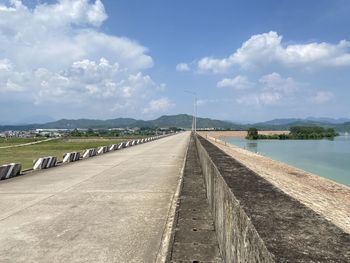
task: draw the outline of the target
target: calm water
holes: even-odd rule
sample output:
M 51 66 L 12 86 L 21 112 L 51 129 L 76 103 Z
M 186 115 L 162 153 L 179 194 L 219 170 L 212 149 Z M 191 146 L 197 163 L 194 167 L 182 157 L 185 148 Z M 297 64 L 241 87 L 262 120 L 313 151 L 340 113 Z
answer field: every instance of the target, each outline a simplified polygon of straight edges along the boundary
M 226 138 L 225 140 L 230 143 L 245 149 L 264 155 L 310 172 L 314 173 L 342 184 L 350 186 L 350 136 L 339 136 L 332 140 L 263 140 L 251 141 L 238 138 Z

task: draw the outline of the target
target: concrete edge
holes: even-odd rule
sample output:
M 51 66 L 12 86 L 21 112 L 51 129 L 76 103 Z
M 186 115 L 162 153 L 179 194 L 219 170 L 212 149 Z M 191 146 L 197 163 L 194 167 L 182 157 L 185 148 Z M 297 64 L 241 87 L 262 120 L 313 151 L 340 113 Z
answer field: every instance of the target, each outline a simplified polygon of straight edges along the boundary
M 231 217 L 226 218 L 218 212 L 220 205 L 225 203 L 223 199 L 225 195 L 229 198 L 228 202 L 232 204 L 232 213 L 234 208 L 241 216 L 247 228 L 255 241 L 255 246 L 263 255 L 264 262 L 275 262 L 274 255 L 270 253 L 255 227 L 237 199 L 232 191 L 228 186 L 221 174 L 218 168 L 211 158 L 209 154 L 200 141 L 199 136 L 210 143 L 212 143 L 201 135 L 197 134 L 195 138 L 196 146 L 205 181 L 207 197 L 211 208 L 221 255 L 224 261 L 231 262 L 232 259 L 237 260 L 237 258 L 232 258 L 230 249 L 232 245 L 231 240 L 227 240 L 227 232 L 229 232 L 226 226 L 228 221 L 234 219 Z M 209 167 L 204 166 L 205 162 Z M 221 190 L 219 195 L 217 192 Z M 245 251 L 241 251 L 243 255 Z M 220 204 L 217 204 L 219 200 Z M 220 228 L 220 223 L 222 224 Z M 223 206 L 221 206 L 222 210 Z
M 177 220 L 177 210 L 178 202 L 183 183 L 183 178 L 186 161 L 187 154 L 190 142 L 189 138 L 184 156 L 179 178 L 176 190 L 173 196 L 170 207 L 168 212 L 167 221 L 163 233 L 161 243 L 154 263 L 162 263 L 169 262 L 171 257 L 170 250 L 174 241 L 175 229 L 175 223 Z

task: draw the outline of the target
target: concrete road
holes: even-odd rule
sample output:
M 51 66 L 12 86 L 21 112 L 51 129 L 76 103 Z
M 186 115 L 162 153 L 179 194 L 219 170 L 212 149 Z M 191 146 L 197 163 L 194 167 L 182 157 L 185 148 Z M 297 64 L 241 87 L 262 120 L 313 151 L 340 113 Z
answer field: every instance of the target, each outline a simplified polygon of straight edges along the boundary
M 187 132 L 141 145 L 71 164 L 6 180 L 0 182 L 0 262 L 146 262 L 154 262 L 160 249 L 172 199 L 177 187 L 190 134 Z

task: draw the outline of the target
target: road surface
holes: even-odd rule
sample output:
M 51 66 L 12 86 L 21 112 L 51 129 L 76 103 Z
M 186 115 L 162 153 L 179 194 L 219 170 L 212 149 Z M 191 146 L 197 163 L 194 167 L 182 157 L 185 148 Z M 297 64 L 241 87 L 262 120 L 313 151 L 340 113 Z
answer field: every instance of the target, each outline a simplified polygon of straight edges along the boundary
M 190 135 L 186 132 L 141 145 L 71 164 L 65 165 L 0 182 L 0 262 L 142 262 L 154 262 L 161 247 L 161 243 L 173 197 L 177 187 Z

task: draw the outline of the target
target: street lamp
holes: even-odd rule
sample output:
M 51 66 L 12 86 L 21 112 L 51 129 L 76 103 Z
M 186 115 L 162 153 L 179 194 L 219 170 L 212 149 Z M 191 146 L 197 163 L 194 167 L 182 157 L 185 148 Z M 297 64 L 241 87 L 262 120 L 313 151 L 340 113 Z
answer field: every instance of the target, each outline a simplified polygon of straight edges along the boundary
M 185 92 L 190 94 L 194 95 L 194 112 L 193 117 L 192 128 L 192 132 L 193 130 L 196 134 L 197 126 L 197 93 L 195 92 L 190 91 L 186 90 L 185 91 Z

